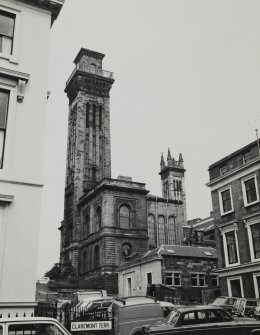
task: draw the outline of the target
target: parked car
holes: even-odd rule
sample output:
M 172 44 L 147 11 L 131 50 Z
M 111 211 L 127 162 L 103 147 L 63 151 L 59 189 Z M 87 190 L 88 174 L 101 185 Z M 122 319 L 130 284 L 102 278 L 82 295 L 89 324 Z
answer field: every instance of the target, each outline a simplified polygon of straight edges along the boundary
M 232 310 L 232 314 L 239 316 L 248 317 L 254 317 L 255 313 L 255 310 L 259 301 L 259 299 L 249 298 L 237 298 Z
M 163 320 L 162 312 L 162 308 L 159 302 L 156 301 L 156 298 L 151 297 L 135 296 L 136 297 L 130 296 L 132 297 L 118 298 L 113 302 L 112 306 L 112 310 L 111 314 L 113 319 L 114 334 L 131 335 L 141 335 L 142 331 L 143 325 L 152 323 Z
M 258 299 L 257 305 L 255 309 L 255 314 L 254 315 L 257 320 L 260 320 L 260 300 Z
M 256 334 L 260 334 L 260 322 L 256 321 L 236 321 L 222 308 L 205 305 L 197 305 L 193 306 L 188 306 L 176 307 L 163 322 L 158 322 L 149 326 L 143 326 L 143 335 L 148 335 L 152 334 L 161 335 L 159 334 L 170 335 L 178 334 L 185 335 L 241 335 Z
M 231 314 L 232 314 L 232 310 L 235 303 L 238 298 L 236 297 L 222 296 L 218 296 L 212 303 L 208 304 L 211 305 L 223 308 L 224 309 Z
M 23 317 L 18 317 L 14 318 L 0 318 L 0 335 L 16 335 L 20 334 L 33 335 L 72 335 L 56 320 L 51 318 L 39 317 L 33 317 L 29 318 Z

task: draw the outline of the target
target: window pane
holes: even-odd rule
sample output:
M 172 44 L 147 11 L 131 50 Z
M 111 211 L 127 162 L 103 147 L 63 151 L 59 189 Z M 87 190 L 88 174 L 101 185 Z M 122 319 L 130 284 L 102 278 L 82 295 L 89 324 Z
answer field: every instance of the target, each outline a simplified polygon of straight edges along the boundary
M 173 285 L 172 273 L 165 273 L 166 279 L 166 285 L 171 286 Z
M 230 189 L 226 190 L 222 192 L 221 191 L 222 197 L 223 211 L 224 213 L 229 211 L 232 210 L 231 201 L 230 190 L 228 190 Z
M 199 276 L 199 286 L 205 286 L 205 276 L 201 274 Z
M 5 12 L 0 11 L 0 34 L 3 35 L 10 37 L 13 37 L 14 28 L 15 16 Z
M 174 285 L 179 286 L 181 285 L 180 278 L 180 273 L 174 273 Z
M 156 232 L 155 223 L 155 219 L 153 215 L 149 215 L 148 218 L 148 231 L 149 239 L 149 243 L 155 245 L 156 243 Z
M 237 255 L 236 242 L 235 235 L 235 231 L 232 231 L 225 234 L 226 236 L 226 240 L 228 256 L 229 264 L 236 263 L 237 263 L 238 260 Z
M 257 200 L 257 196 L 256 189 L 255 180 L 256 179 L 252 178 L 246 181 L 245 180 L 245 185 L 247 201 L 249 203 L 253 202 Z
M 170 244 L 174 244 L 175 242 L 174 233 L 175 227 L 174 223 L 175 225 L 174 217 L 169 217 L 168 222 L 168 243 Z
M 7 37 L 5 36 L 1 36 L 0 34 L 0 52 L 2 52 L 6 54 L 11 54 L 12 50 L 12 38 Z
M 42 324 L 36 323 L 32 324 L 17 324 L 9 325 L 8 330 L 8 335 L 59 335 L 63 334 L 64 335 L 55 325 L 46 323 Z
M 120 227 L 125 229 L 129 229 L 130 227 L 130 211 L 128 207 L 126 206 L 121 206 L 119 211 L 120 221 Z
M 0 91 L 0 129 L 5 129 L 6 127 L 7 116 L 8 106 L 9 93 L 5 91 L 1 90 Z
M 4 143 L 5 131 L 0 130 L 0 168 L 2 168 L 3 159 L 4 147 Z
M 165 223 L 164 216 L 159 216 L 158 222 L 158 226 L 159 240 L 159 245 L 165 244 Z
M 260 258 L 260 223 L 256 223 L 258 224 L 251 225 L 252 238 L 253 242 L 254 256 L 254 258 Z
M 192 274 L 191 277 L 192 286 L 198 286 L 198 279 L 197 281 L 198 277 L 197 274 Z

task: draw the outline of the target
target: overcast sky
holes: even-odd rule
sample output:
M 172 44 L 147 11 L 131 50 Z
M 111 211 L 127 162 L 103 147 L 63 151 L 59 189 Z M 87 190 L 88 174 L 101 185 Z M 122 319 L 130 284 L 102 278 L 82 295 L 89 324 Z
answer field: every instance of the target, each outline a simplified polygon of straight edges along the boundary
M 48 103 L 48 116 L 46 125 L 45 182 L 43 197 L 38 274 L 42 275 L 59 261 L 60 235 L 58 229 L 63 218 L 68 107 L 68 101 L 64 90 L 66 81 L 74 68 L 73 60 L 82 46 L 105 54 L 103 69 L 114 72 L 115 81 L 110 94 L 112 168 L 112 177 L 116 179 L 119 174 L 132 177 L 133 181 L 144 182 L 152 194 L 161 195 L 161 188 L 159 172 L 161 151 L 166 157 L 168 146 L 176 160 L 182 152 L 186 171 L 187 219 L 207 217 L 212 209 L 210 191 L 205 185 L 208 180 L 207 166 L 256 139 L 255 130 L 260 124 L 260 1 L 255 0 L 73 0 L 66 0 L 62 10 L 51 31 L 49 78 L 49 89 L 51 93 Z

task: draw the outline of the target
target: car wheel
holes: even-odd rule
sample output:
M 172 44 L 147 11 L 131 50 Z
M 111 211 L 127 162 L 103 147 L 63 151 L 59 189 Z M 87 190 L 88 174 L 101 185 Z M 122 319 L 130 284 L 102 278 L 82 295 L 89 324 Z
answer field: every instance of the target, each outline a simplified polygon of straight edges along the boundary
M 254 316 L 254 311 L 249 311 L 247 314 L 247 315 L 249 318 L 253 318 Z

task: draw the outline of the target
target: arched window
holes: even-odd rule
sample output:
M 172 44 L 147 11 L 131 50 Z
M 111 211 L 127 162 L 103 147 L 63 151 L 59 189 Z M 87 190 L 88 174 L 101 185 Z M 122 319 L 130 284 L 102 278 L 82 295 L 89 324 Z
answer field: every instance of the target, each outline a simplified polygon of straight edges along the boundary
M 90 65 L 90 71 L 91 73 L 95 73 L 96 71 L 96 64 L 92 63 Z
M 89 103 L 87 103 L 86 106 L 86 128 L 90 127 L 89 126 Z
M 158 229 L 159 241 L 159 245 L 165 244 L 165 219 L 163 215 L 160 215 L 158 218 Z
M 99 129 L 102 130 L 102 107 L 100 104 L 99 109 Z
M 176 240 L 175 231 L 176 227 L 175 226 L 175 218 L 174 216 L 170 216 L 168 219 L 168 243 L 171 244 L 176 244 Z
M 90 223 L 90 217 L 88 213 L 85 218 L 85 220 L 83 224 L 83 237 L 84 239 L 88 237 L 89 233 Z
M 150 214 L 148 217 L 148 232 L 149 240 L 149 244 L 154 245 L 156 245 L 156 234 L 155 219 L 154 215 Z
M 98 207 L 97 208 L 95 217 L 96 221 L 96 229 L 97 233 L 101 228 L 102 218 L 102 210 L 100 206 Z
M 126 205 L 121 205 L 119 209 L 119 224 L 121 228 L 126 229 L 130 229 L 131 227 L 131 213 L 130 208 Z
M 97 127 L 96 126 L 96 106 L 94 103 L 93 108 L 93 128 Z
M 87 268 L 87 253 L 85 250 L 82 255 L 82 271 L 83 273 L 86 272 Z
M 100 267 L 100 250 L 98 245 L 96 245 L 94 249 L 94 268 L 96 269 Z

